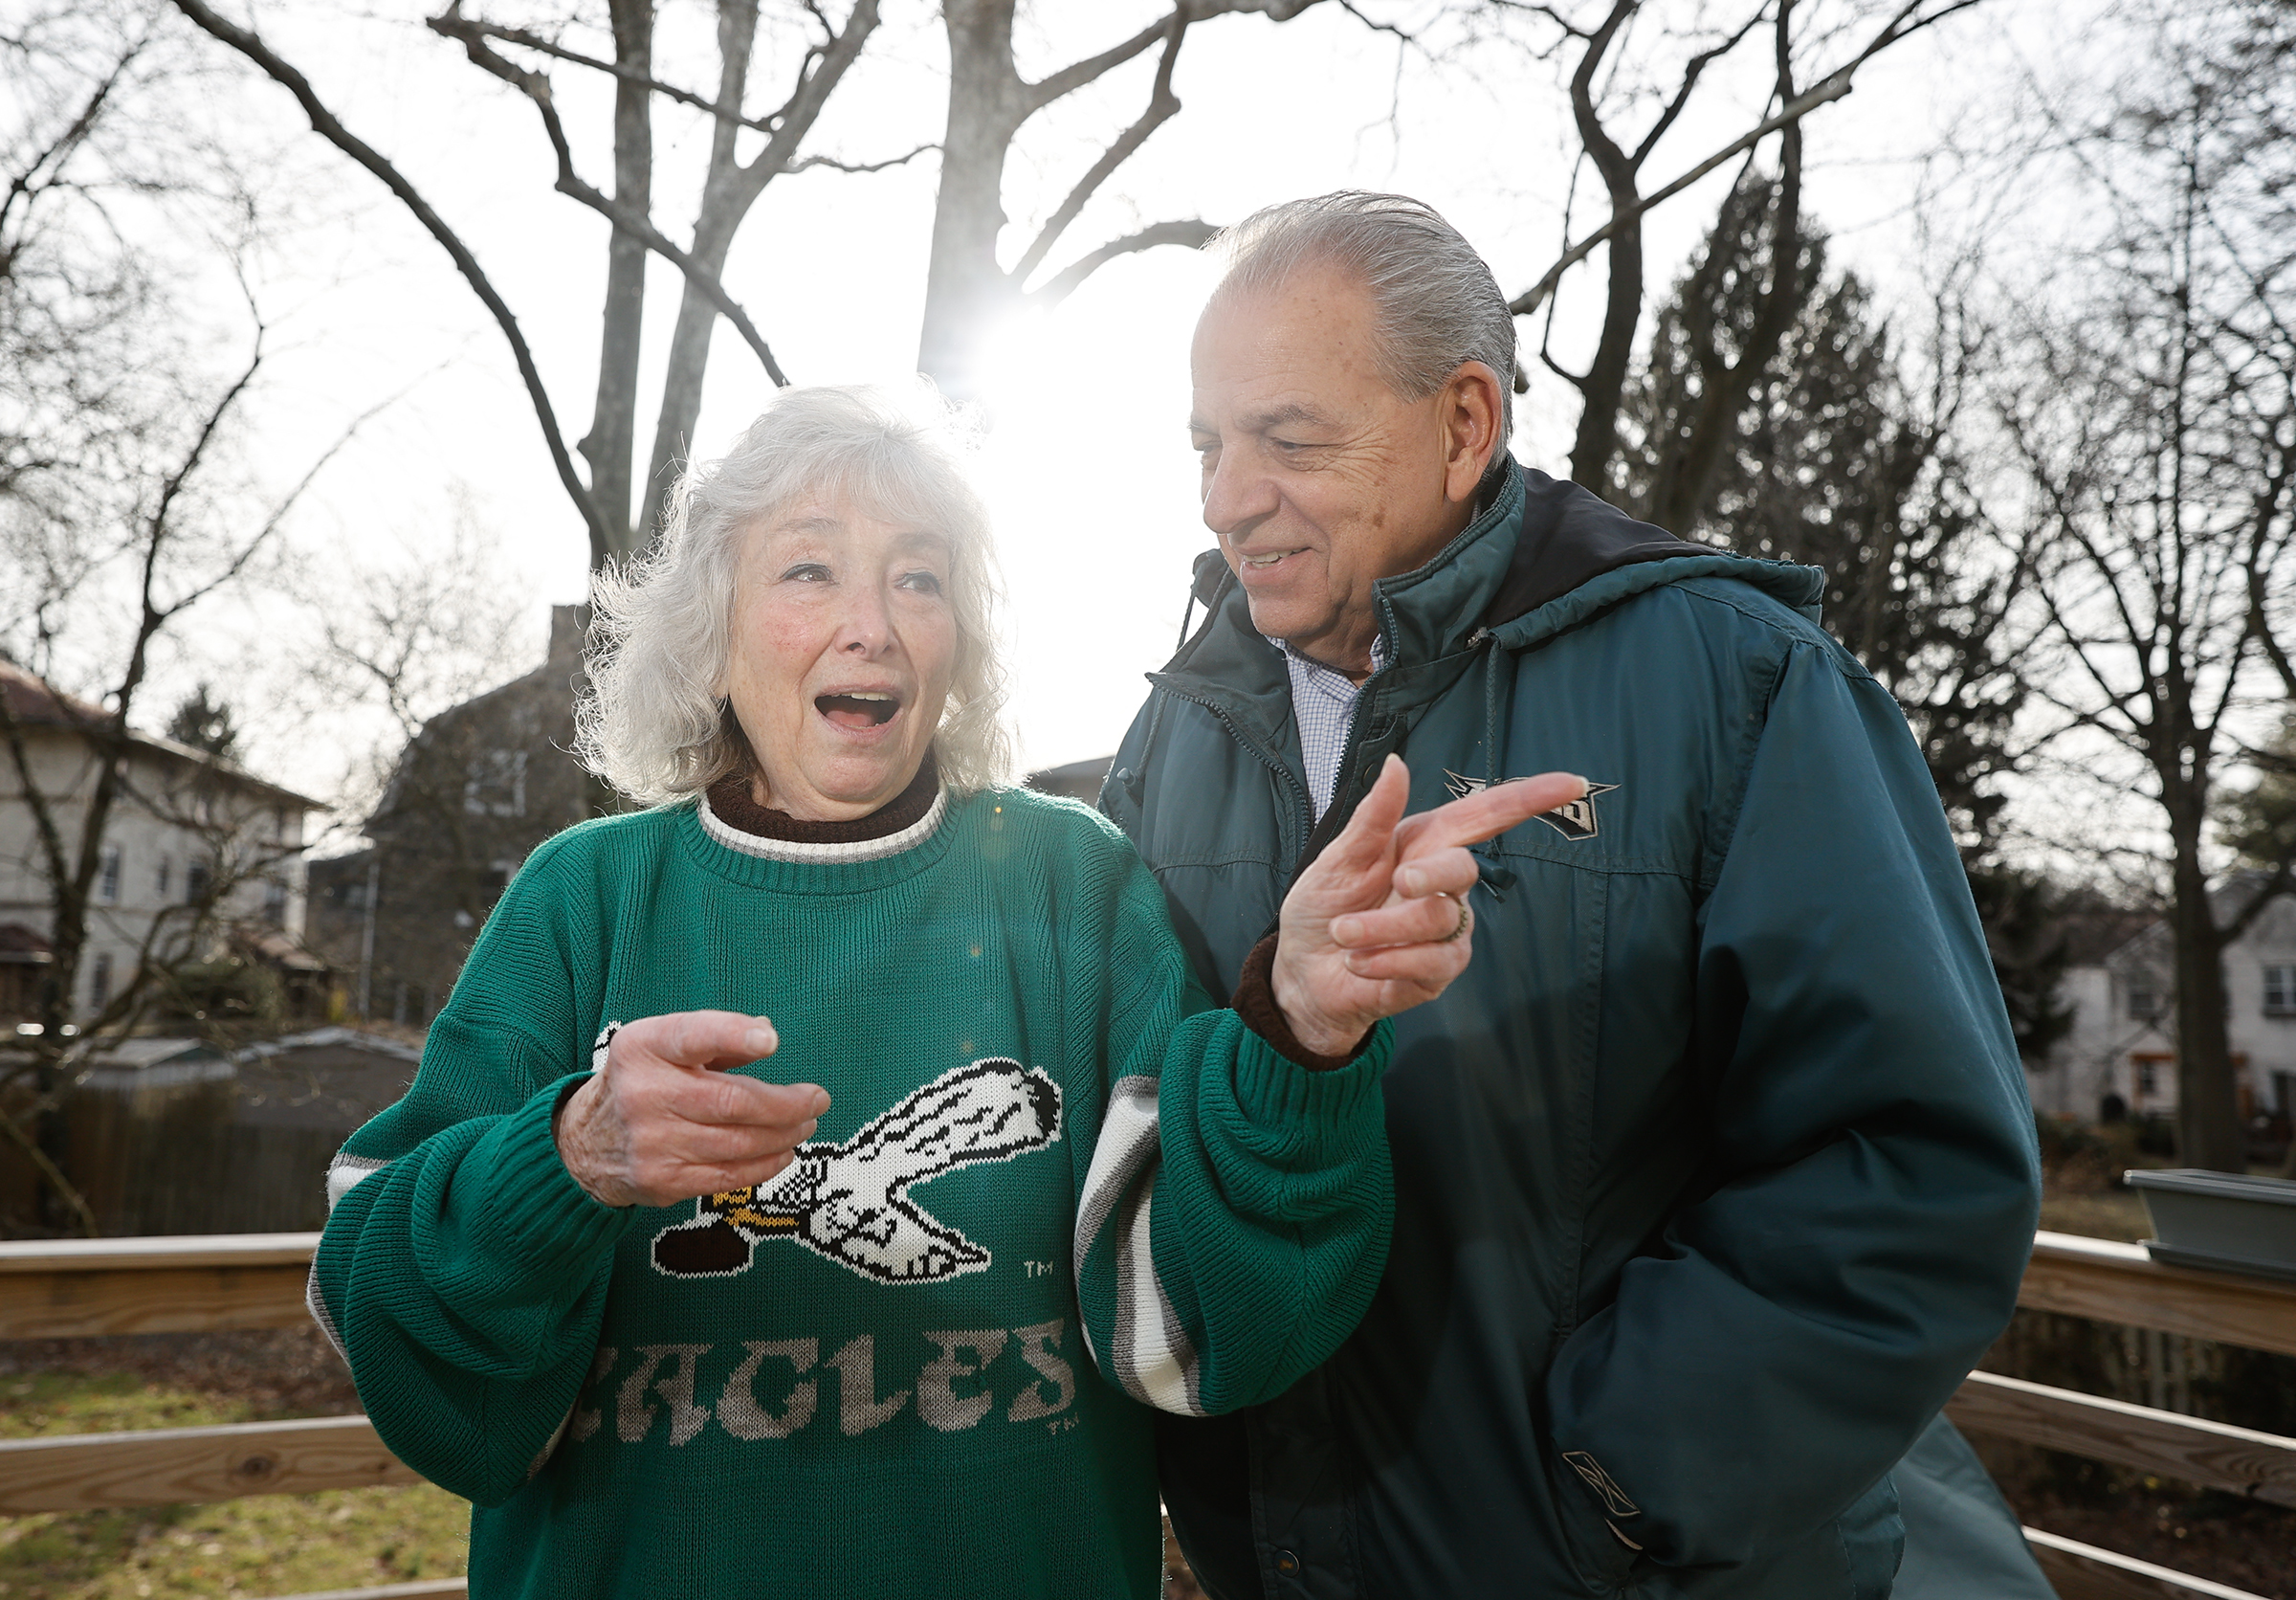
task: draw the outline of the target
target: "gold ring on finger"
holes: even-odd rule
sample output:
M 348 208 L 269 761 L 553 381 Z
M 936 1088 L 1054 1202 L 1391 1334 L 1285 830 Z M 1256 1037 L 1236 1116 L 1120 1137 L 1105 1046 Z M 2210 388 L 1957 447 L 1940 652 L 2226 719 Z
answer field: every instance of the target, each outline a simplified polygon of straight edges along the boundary
M 1467 932 L 1470 920 L 1470 911 L 1466 901 L 1463 898 L 1459 903 L 1459 919 L 1453 929 L 1439 942 L 1447 943 L 1454 942 Z

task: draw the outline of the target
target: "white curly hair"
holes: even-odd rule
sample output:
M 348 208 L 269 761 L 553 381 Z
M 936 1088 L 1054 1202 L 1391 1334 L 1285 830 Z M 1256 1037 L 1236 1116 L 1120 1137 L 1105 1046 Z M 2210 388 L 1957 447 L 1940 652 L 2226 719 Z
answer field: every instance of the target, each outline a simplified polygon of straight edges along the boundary
M 689 468 L 680 478 L 661 539 L 652 551 L 593 577 L 587 695 L 579 710 L 576 752 L 585 766 L 629 798 L 649 805 L 675 800 L 755 765 L 750 748 L 726 701 L 737 575 L 745 534 L 777 514 L 825 491 L 842 492 L 875 517 L 927 525 L 947 538 L 951 555 L 949 597 L 959 636 L 952 683 L 934 744 L 942 782 L 960 793 L 994 788 L 1009 780 L 1012 744 L 1003 720 L 1006 679 L 993 621 L 999 595 L 989 519 L 961 464 L 961 450 L 946 402 L 872 388 L 822 386 L 784 389 L 720 459 Z

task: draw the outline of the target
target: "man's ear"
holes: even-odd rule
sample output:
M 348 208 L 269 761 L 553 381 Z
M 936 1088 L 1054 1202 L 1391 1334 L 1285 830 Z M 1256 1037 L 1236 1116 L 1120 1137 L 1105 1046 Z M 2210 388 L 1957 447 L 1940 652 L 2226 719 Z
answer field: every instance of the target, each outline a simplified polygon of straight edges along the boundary
M 1445 499 L 1453 503 L 1470 502 L 1491 460 L 1504 444 L 1499 434 L 1505 405 L 1499 378 L 1485 363 L 1471 361 L 1462 364 L 1447 382 L 1438 402 L 1446 466 Z

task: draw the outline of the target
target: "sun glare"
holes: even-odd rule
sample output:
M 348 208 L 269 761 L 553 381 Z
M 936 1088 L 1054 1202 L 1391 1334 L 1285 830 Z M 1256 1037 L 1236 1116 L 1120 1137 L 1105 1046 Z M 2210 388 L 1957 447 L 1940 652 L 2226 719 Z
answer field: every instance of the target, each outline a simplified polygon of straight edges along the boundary
M 1184 428 L 1188 398 L 1187 344 L 1209 275 L 1198 259 L 1121 262 L 1055 312 L 1026 312 L 1008 320 L 989 340 L 982 396 L 987 430 L 979 464 L 980 481 L 995 519 L 1007 594 L 1013 718 L 1028 766 L 1038 767 L 1111 753 L 1146 692 L 1141 675 L 1168 659 L 1183 608 L 1190 559 L 1212 541 L 1201 523 Z

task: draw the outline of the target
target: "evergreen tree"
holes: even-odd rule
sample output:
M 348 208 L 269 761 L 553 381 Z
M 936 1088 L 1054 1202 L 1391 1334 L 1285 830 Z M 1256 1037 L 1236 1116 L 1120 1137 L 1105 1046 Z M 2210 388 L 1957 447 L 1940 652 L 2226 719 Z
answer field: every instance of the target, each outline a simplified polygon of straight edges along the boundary
M 1610 489 L 1616 502 L 1676 532 L 1766 558 L 1815 565 L 1827 573 L 1823 621 L 1903 704 L 1969 858 L 1989 857 L 2002 800 L 1988 780 L 2010 766 L 2012 723 L 2024 696 L 2001 617 L 2023 571 L 1999 557 L 1946 434 L 1943 400 L 1915 405 L 1889 332 L 1854 273 L 1828 274 L 1826 234 L 1811 225 L 1798 229 L 1791 256 L 1805 284 L 1797 317 L 1731 415 L 1720 449 L 1700 448 L 1717 384 L 1759 340 L 1766 287 L 1775 268 L 1773 180 L 1757 172 L 1745 177 L 1655 324 L 1648 358 L 1627 395 L 1627 441 Z
M 168 739 L 224 760 L 235 760 L 240 736 L 229 705 L 213 697 L 210 685 L 202 682 L 176 706 L 165 733 Z
M 2226 840 L 2238 851 L 2246 865 L 2280 881 L 2296 880 L 2296 709 L 2285 715 L 2276 739 L 2266 747 L 2251 752 L 2251 759 L 2260 770 L 2259 781 L 2251 788 L 2231 796 L 2225 804 L 2223 822 Z
M 1822 621 L 1903 705 L 1958 837 L 2021 1055 L 2037 1059 L 2070 1028 L 2070 1011 L 2056 997 L 2065 961 L 2061 889 L 2044 876 L 2008 867 L 1994 858 L 2002 798 L 1990 780 L 2013 764 L 2012 725 L 2025 693 L 2002 616 L 2025 576 L 2021 563 L 2003 559 L 1950 445 L 1946 382 L 1917 406 L 1888 326 L 1854 273 L 1829 273 L 1827 235 L 1780 205 L 1777 179 L 1751 170 L 1739 183 L 1655 324 L 1648 356 L 1626 394 L 1624 441 L 1609 488 L 1617 503 L 1673 531 L 1764 558 L 1817 566 L 1827 574 Z M 1773 327 L 1780 221 L 1793 224 L 1787 300 L 1798 308 L 1781 336 Z

